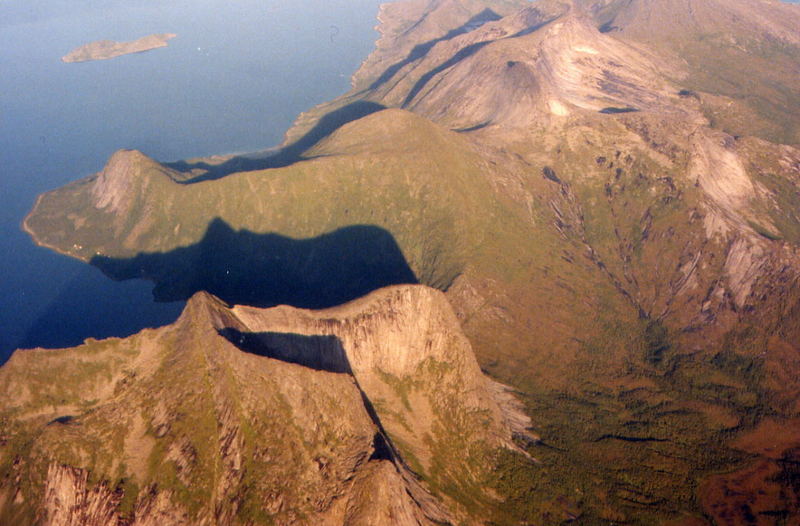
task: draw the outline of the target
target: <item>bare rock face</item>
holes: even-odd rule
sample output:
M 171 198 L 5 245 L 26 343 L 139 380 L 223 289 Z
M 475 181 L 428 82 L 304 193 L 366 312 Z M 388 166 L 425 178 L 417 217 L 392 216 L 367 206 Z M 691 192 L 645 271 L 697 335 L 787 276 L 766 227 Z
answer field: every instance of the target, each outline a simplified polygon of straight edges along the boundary
M 86 471 L 74 468 L 52 464 L 48 469 L 43 506 L 43 523 L 48 524 L 68 526 L 80 526 L 86 524 L 103 524 L 114 525 L 118 524 L 116 509 L 117 504 L 114 493 L 108 489 L 107 484 L 100 484 L 92 488 L 87 487 L 88 475 Z
M 512 432 L 523 431 L 530 424 L 525 418 L 522 428 L 509 426 L 515 413 L 503 410 L 491 382 L 481 372 L 469 344 L 443 294 L 426 287 L 391 287 L 343 306 L 321 311 L 302 311 L 284 306 L 266 311 L 240 306 L 233 308 L 233 315 L 257 335 L 243 343 L 290 361 L 318 360 L 316 368 L 351 372 L 359 386 L 371 403 L 393 443 L 398 444 L 402 457 L 416 460 L 415 471 L 428 475 L 434 460 L 435 450 L 453 457 L 445 463 L 456 465 L 456 459 L 474 446 L 476 442 L 489 439 L 513 448 Z M 458 443 L 453 443 L 454 435 L 446 431 L 469 423 L 480 428 L 480 433 L 458 433 Z M 288 340 L 279 333 L 308 336 L 300 341 L 314 347 L 287 346 Z M 323 348 L 310 337 L 316 335 L 329 335 Z M 406 309 L 405 305 L 414 305 L 413 310 Z
M 531 471 L 513 463 L 498 471 L 513 523 L 549 524 L 583 518 L 589 523 L 706 523 L 708 517 L 735 521 L 800 516 L 795 457 L 800 438 L 788 431 L 770 457 L 772 426 L 794 429 L 800 421 L 800 148 L 800 6 L 769 0 L 404 0 L 381 8 L 378 47 L 354 76 L 352 92 L 304 113 L 285 137 L 291 161 L 196 163 L 166 167 L 124 152 L 104 172 L 42 196 L 24 224 L 39 243 L 83 260 L 125 266 L 121 277 L 150 277 L 199 289 L 197 282 L 250 284 L 266 275 L 295 284 L 320 269 L 312 257 L 295 258 L 295 246 L 272 242 L 275 233 L 308 243 L 315 254 L 320 238 L 353 225 L 374 225 L 393 241 L 417 281 L 444 291 L 483 368 L 526 394 L 526 408 L 542 427 L 542 442 L 529 451 L 551 469 Z M 315 390 L 286 373 L 262 392 L 283 389 L 299 430 L 318 425 L 351 451 L 377 451 L 401 473 L 374 486 L 380 495 L 408 494 L 430 520 L 443 516 L 420 502 L 440 502 L 456 517 L 464 495 L 480 493 L 475 477 L 456 468 L 483 442 L 508 445 L 511 427 L 527 425 L 502 385 L 481 386 L 481 375 L 439 299 L 411 288 L 388 291 L 331 312 L 211 308 L 208 341 L 226 352 L 190 360 L 196 351 L 169 354 L 180 371 L 213 369 L 212 378 L 251 378 L 254 367 L 223 375 L 219 356 L 270 356 L 280 367 L 297 366 L 310 378 L 345 378 L 340 404 L 383 432 L 384 441 L 349 442 L 316 421 Z M 174 468 L 168 488 L 195 480 L 207 453 L 180 431 L 179 407 L 207 407 L 195 381 L 181 384 L 181 403 L 167 395 L 152 403 L 155 417 L 125 423 L 153 449 Z M 250 442 L 242 419 L 226 423 L 220 466 L 232 466 L 210 491 L 221 503 L 243 485 L 235 469 L 262 455 L 233 454 Z M 286 478 L 314 482 L 315 510 L 331 509 L 345 491 L 362 492 L 371 482 L 332 492 L 292 457 L 270 465 L 297 466 Z M 361 481 L 388 471 L 372 462 L 363 474 L 351 464 L 326 464 L 343 480 Z M 406 512 L 366 509 L 356 500 L 341 515 L 376 522 Z M 220 415 L 261 414 L 254 408 L 279 407 L 249 393 L 256 403 L 220 405 Z M 239 264 L 215 273 L 208 266 L 227 244 L 236 245 Z M 305 509 L 288 489 L 267 504 L 269 510 Z M 128 437 L 124 468 L 149 465 Z M 83 386 L 91 400 L 107 396 L 96 381 Z M 21 491 L 0 497 L 5 504 L 33 498 Z M 291 278 L 271 261 L 297 261 Z M 10 473 L 28 473 L 33 467 L 8 459 Z M 90 455 L 83 451 L 65 466 L 86 466 Z M 221 518 L 247 506 L 220 504 Z M 104 459 L 104 473 L 117 473 L 122 465 Z M 482 430 L 490 440 L 468 432 L 448 436 L 453 429 Z M 224 236 L 209 236 L 221 220 L 227 225 Z M 123 374 L 113 360 L 103 378 Z M 411 300 L 420 317 L 401 307 Z M 430 486 L 411 484 L 410 472 Z M 127 170 L 130 159 L 145 170 Z
M 131 204 L 135 201 L 136 195 L 131 195 L 138 183 L 137 179 L 142 178 L 145 170 L 156 163 L 140 152 L 135 150 L 120 150 L 111 157 L 92 185 L 91 193 L 94 198 L 94 204 L 97 208 L 105 209 L 118 214 L 124 214 L 128 212 Z M 147 191 L 146 185 L 141 191 Z
M 482 374 L 443 293 L 421 286 L 400 286 L 380 290 L 358 301 L 325 311 L 276 308 L 229 307 L 205 292 L 194 296 L 176 324 L 121 340 L 90 341 L 75 349 L 18 351 L 2 370 L 4 440 L 0 455 L 4 476 L 0 492 L 0 523 L 56 526 L 234 524 L 437 524 L 480 519 L 480 509 L 465 513 L 463 498 L 480 496 L 495 448 L 513 447 L 512 432 L 524 432 L 531 423 L 496 398 L 497 387 Z

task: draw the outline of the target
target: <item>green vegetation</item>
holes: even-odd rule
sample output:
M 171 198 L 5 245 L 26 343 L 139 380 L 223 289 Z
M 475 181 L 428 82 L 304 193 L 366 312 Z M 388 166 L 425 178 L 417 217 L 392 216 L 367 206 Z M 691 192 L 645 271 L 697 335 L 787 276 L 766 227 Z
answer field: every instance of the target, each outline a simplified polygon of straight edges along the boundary
M 468 247 L 479 245 L 485 234 L 482 225 L 488 223 L 496 207 L 486 182 L 480 177 L 480 162 L 456 134 L 442 131 L 423 119 L 404 112 L 388 111 L 369 116 L 334 135 L 307 155 L 317 158 L 284 168 L 231 175 L 213 183 L 178 184 L 152 162 L 132 154 L 130 160 L 140 172 L 130 196 L 129 212 L 118 218 L 94 206 L 86 184 L 78 184 L 44 195 L 26 223 L 40 241 L 87 261 L 98 255 L 123 259 L 139 253 L 165 253 L 200 242 L 213 220 L 220 219 L 236 231 L 279 234 L 296 239 L 310 238 L 353 225 L 375 225 L 391 233 L 419 282 L 445 290 L 463 270 L 469 254 Z M 194 260 L 188 260 L 182 269 L 164 269 L 168 276 L 159 276 L 163 288 L 201 280 Z M 360 151 L 362 141 L 369 136 L 383 147 L 381 153 Z M 385 128 L 384 137 L 373 137 L 375 130 Z M 82 218 L 76 230 L 72 219 L 75 215 Z M 72 229 L 67 242 L 64 234 Z M 425 150 L 431 155 L 416 155 Z M 463 207 L 469 214 L 458 213 Z
M 758 233 L 770 239 L 784 239 L 794 244 L 800 243 L 800 190 L 798 186 L 800 181 L 778 176 L 770 173 L 761 173 L 757 180 L 768 189 L 774 202 L 765 212 L 779 230 L 780 235 L 754 227 Z
M 529 455 L 494 448 L 469 433 L 454 436 L 453 429 L 481 429 L 488 417 L 457 404 L 463 393 L 450 364 L 429 360 L 412 376 L 399 378 L 378 370 L 377 376 L 394 396 L 373 404 L 401 455 L 432 489 L 467 514 L 493 517 L 494 523 L 656 524 L 711 516 L 700 495 L 716 475 L 738 473 L 757 455 L 736 450 L 733 443 L 767 418 L 798 419 L 795 361 L 800 323 L 796 257 L 800 229 L 797 152 L 747 136 L 791 144 L 800 144 L 800 93 L 796 79 L 799 49 L 785 40 L 762 36 L 742 23 L 725 32 L 704 18 L 674 29 L 679 33 L 666 38 L 628 6 L 676 7 L 681 2 L 609 2 L 592 15 L 608 39 L 627 39 L 677 53 L 679 66 L 663 65 L 675 78 L 633 86 L 660 103 L 641 111 L 584 111 L 575 105 L 562 119 L 539 113 L 523 128 L 501 118 L 459 134 L 411 112 L 388 108 L 344 125 L 286 166 L 235 173 L 198 183 L 137 154 L 119 157 L 136 175 L 127 181 L 88 179 L 44 195 L 25 223 L 40 243 L 88 261 L 99 254 L 141 271 L 136 256 L 177 255 L 148 270 L 163 298 L 200 287 L 218 246 L 203 243 L 217 220 L 227 226 L 244 259 L 283 257 L 300 268 L 287 254 L 259 252 L 259 236 L 278 235 L 290 240 L 309 240 L 358 225 L 386 231 L 419 282 L 447 291 L 481 364 L 492 375 L 520 390 L 542 443 L 523 445 Z M 25 381 L 43 389 L 29 409 L 75 418 L 86 427 L 108 415 L 98 404 L 81 402 L 84 391 L 116 382 L 115 397 L 144 400 L 151 412 L 159 402 L 157 385 L 180 386 L 181 398 L 172 402 L 169 433 L 157 439 L 148 460 L 147 478 L 174 493 L 182 508 L 196 514 L 227 462 L 215 441 L 223 429 L 218 401 L 228 393 L 274 392 L 277 384 L 212 364 L 201 337 L 188 342 L 182 332 L 169 343 L 174 353 L 137 397 L 127 391 L 128 363 L 137 353 L 107 353 L 91 342 L 73 368 L 65 366 L 66 387 L 58 385 L 49 369 L 32 369 Z M 282 393 L 225 407 L 242 437 L 241 454 L 252 463 L 241 473 L 239 519 L 267 524 L 282 521 L 255 500 L 270 485 L 295 504 L 302 493 L 329 497 L 324 483 L 301 470 L 352 439 L 328 427 L 311 437 L 287 422 L 305 412 L 334 413 L 338 402 L 329 398 L 300 408 Z M 365 90 L 393 65 L 410 66 L 389 90 L 357 91 L 306 114 L 287 137 L 297 139 L 331 112 L 358 101 L 391 106 L 399 104 L 423 72 L 427 51 L 447 49 L 469 73 L 491 69 L 498 56 L 462 53 L 470 37 L 425 45 L 468 21 L 487 5 L 477 1 L 444 6 L 420 19 L 407 15 L 386 30 L 384 43 L 414 34 L 420 39 L 379 49 L 355 80 Z M 71 447 L 71 423 L 39 433 L 12 423 L 11 450 L 38 461 L 27 492 L 41 482 L 46 448 L 65 461 L 94 465 L 110 481 L 130 480 L 123 459 L 125 421 L 89 435 L 85 447 Z M 705 116 L 712 127 L 737 137 L 723 138 L 725 151 L 740 157 L 757 192 L 728 207 L 696 180 L 696 136 L 717 136 L 702 123 Z M 797 496 L 796 473 L 785 463 L 775 480 L 788 501 Z M 471 108 L 455 104 L 424 111 L 446 125 Z M 432 423 L 425 436 L 410 440 L 417 410 Z M 474 88 L 489 100 L 506 93 L 488 83 Z M 174 445 L 191 460 L 190 476 L 175 458 Z M 116 199 L 125 210 L 95 207 L 99 199 Z M 289 453 L 279 449 L 286 440 L 303 446 Z M 13 455 L 4 454 L 2 468 L 10 473 Z M 550 101 L 536 100 L 525 111 L 537 111 Z M 502 2 L 497 13 L 519 6 L 519 2 Z M 303 491 L 291 484 L 307 474 Z M 424 394 L 430 411 L 415 403 Z
M 774 40 L 752 40 L 731 43 L 725 35 L 702 35 L 696 40 L 689 40 L 680 44 L 681 54 L 691 65 L 691 76 L 683 83 L 690 89 L 730 97 L 755 114 L 752 119 L 739 119 L 734 112 L 709 109 L 709 117 L 723 129 L 734 135 L 753 135 L 778 143 L 797 144 L 800 140 L 800 129 L 797 125 L 800 105 L 800 93 L 795 82 L 790 80 L 792 65 L 800 55 L 799 48 Z
M 483 411 L 466 408 L 461 399 L 465 390 L 460 379 L 463 372 L 457 369 L 458 365 L 429 358 L 418 366 L 415 373 L 401 378 L 382 371 L 377 371 L 378 377 L 394 391 L 404 408 L 387 413 L 383 413 L 384 403 L 375 406 L 385 425 L 390 420 L 398 420 L 397 413 L 409 415 L 402 420 L 430 423 L 430 430 L 421 438 L 429 458 L 425 459 L 430 468 L 425 467 L 415 453 L 416 447 L 404 440 L 401 433 L 393 433 L 391 426 L 387 427 L 390 437 L 404 460 L 414 472 L 423 477 L 435 495 L 446 495 L 470 516 L 484 516 L 497 503 L 485 494 L 483 474 L 490 472 L 492 448 L 486 441 L 485 432 L 492 425 L 491 418 Z M 422 407 L 416 406 L 410 401 L 422 398 L 424 402 Z M 426 414 L 427 406 L 432 414 Z M 418 426 L 415 435 L 421 432 Z M 409 431 L 406 425 L 400 424 Z
M 647 324 L 644 331 L 645 355 L 645 361 L 653 365 L 660 365 L 665 359 L 665 354 L 670 350 L 671 346 L 669 342 L 668 333 L 667 329 L 660 322 L 651 320 Z

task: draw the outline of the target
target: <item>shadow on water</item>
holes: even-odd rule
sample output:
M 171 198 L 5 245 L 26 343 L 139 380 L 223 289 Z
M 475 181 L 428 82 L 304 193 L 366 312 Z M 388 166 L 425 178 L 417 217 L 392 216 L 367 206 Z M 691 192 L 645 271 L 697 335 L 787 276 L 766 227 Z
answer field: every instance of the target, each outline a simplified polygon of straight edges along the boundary
M 210 224 L 205 237 L 199 244 L 166 254 L 144 254 L 129 260 L 95 258 L 91 263 L 113 279 L 149 278 L 157 283 L 153 294 L 162 302 L 185 300 L 198 290 L 209 290 L 230 302 L 258 305 L 290 304 L 307 307 L 331 306 L 353 299 L 385 285 L 418 282 L 391 235 L 377 227 L 353 226 L 310 240 L 294 240 L 277 235 L 234 231 L 219 219 Z M 0 365 L 6 362 L 16 348 L 60 348 L 78 345 L 87 338 L 124 337 L 148 327 L 162 326 L 175 320 L 183 307 L 183 303 L 153 306 L 150 299 L 131 308 L 128 291 L 110 290 L 106 280 L 87 266 L 74 278 L 64 283 L 57 296 L 31 326 L 7 341 L 0 350 Z M 180 171 L 207 170 L 205 174 L 182 182 L 189 183 L 221 178 L 233 172 L 284 166 L 299 161 L 302 153 L 344 125 L 386 108 L 379 104 L 360 100 L 327 114 L 303 137 L 270 157 L 257 158 L 237 157 L 219 165 L 180 161 L 169 166 Z
M 0 354 L 0 364 L 4 363 L 14 349 L 42 347 L 47 348 L 64 348 L 78 345 L 88 338 L 126 337 L 148 327 L 158 327 L 173 322 L 181 312 L 184 303 L 154 304 L 150 295 L 139 283 L 114 284 L 95 269 L 81 263 L 78 272 L 63 283 L 58 291 L 54 291 L 54 298 L 37 316 L 8 351 Z
M 344 125 L 387 108 L 383 105 L 367 101 L 357 101 L 331 112 L 323 116 L 312 129 L 295 142 L 279 150 L 275 153 L 262 156 L 237 156 L 219 164 L 212 164 L 202 161 L 195 162 L 179 161 L 165 164 L 170 168 L 187 173 L 193 170 L 204 170 L 203 174 L 185 179 L 181 183 L 188 184 L 204 181 L 219 179 L 232 173 L 282 167 L 287 166 L 302 160 L 302 153 L 309 149 L 333 133 Z
M 146 278 L 155 282 L 154 295 L 157 301 L 185 300 L 197 291 L 206 290 L 229 303 L 268 306 L 284 304 L 307 308 L 323 308 L 341 304 L 388 285 L 418 282 L 390 232 L 375 226 L 363 225 L 350 226 L 310 239 L 294 239 L 276 234 L 259 234 L 244 230 L 236 231 L 218 217 L 210 223 L 203 239 L 196 244 L 166 253 L 141 254 L 130 259 L 96 257 L 90 262 L 114 279 Z

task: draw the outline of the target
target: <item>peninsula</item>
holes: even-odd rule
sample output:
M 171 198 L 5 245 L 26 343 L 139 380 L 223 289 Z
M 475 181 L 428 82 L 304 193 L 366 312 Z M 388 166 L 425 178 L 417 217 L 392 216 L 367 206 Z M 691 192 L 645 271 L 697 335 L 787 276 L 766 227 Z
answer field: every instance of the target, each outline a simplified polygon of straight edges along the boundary
M 355 74 L 350 92 L 301 114 L 274 156 L 161 163 L 136 150 L 119 150 L 100 172 L 41 195 L 23 225 L 38 244 L 92 264 L 114 279 L 151 279 L 155 299 L 188 301 L 178 322 L 123 339 L 91 340 L 71 350 L 18 351 L 0 370 L 0 524 L 67 526 L 301 525 L 368 526 L 625 524 L 629 526 L 800 525 L 800 122 L 800 9 L 785 2 L 737 0 L 400 0 L 381 6 L 377 46 Z M 506 384 L 520 396 L 522 417 L 506 411 Z
M 176 37 L 177 34 L 167 33 L 165 34 L 155 34 L 146 36 L 133 41 L 125 42 L 118 42 L 110 40 L 102 40 L 89 43 L 81 46 L 71 51 L 61 59 L 64 63 L 70 63 L 109 59 L 128 54 L 145 52 L 150 50 L 167 46 L 169 40 Z

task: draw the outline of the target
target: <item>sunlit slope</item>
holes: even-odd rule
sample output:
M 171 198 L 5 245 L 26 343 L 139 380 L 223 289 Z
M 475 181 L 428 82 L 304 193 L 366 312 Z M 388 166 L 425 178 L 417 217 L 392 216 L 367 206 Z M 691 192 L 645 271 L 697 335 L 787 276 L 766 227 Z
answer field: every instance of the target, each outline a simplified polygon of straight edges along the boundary
M 619 520 L 649 525 L 688 513 L 702 523 L 701 517 L 791 516 L 796 510 L 787 447 L 754 469 L 748 455 L 763 455 L 766 442 L 737 449 L 736 435 L 766 437 L 757 426 L 770 413 L 789 426 L 797 419 L 795 371 L 798 336 L 798 251 L 800 152 L 779 142 L 796 143 L 798 56 L 796 7 L 772 2 L 654 2 L 597 2 L 579 9 L 565 4 L 536 2 L 505 18 L 487 20 L 471 31 L 443 38 L 411 55 L 402 49 L 385 62 L 399 66 L 377 73 L 366 64 L 358 74 L 371 78 L 341 100 L 315 109 L 298 122 L 302 128 L 318 114 L 360 97 L 387 106 L 402 106 L 463 134 L 499 169 L 486 172 L 499 197 L 525 222 L 522 230 L 510 228 L 473 252 L 476 263 L 448 291 L 486 368 L 530 392 L 531 413 L 560 452 L 537 450 L 549 467 L 508 488 L 526 517 L 546 522 L 578 516 L 592 524 Z M 741 499 L 723 506 L 725 487 L 741 491 Z M 483 254 L 509 254 L 515 256 L 477 264 Z M 728 477 L 708 477 L 709 473 L 738 470 Z M 754 496 L 768 487 L 769 497 Z M 392 19 L 382 25 L 393 32 Z
M 482 12 L 475 4 L 398 2 L 380 16 L 386 41 L 356 76 L 356 89 L 342 98 L 307 112 L 287 135 L 289 144 L 331 113 L 356 103 L 392 107 L 347 124 L 284 168 L 228 175 L 201 183 L 177 184 L 187 176 L 142 159 L 154 182 L 130 187 L 131 199 L 112 199 L 130 190 L 111 162 L 106 174 L 44 196 L 26 223 L 39 241 L 89 261 L 98 252 L 114 258 L 169 252 L 198 243 L 217 216 L 233 229 L 307 239 L 353 225 L 372 225 L 389 232 L 418 280 L 445 290 L 484 369 L 521 389 L 544 445 L 530 447 L 543 464 L 536 468 L 510 457 L 495 484 L 508 501 L 505 520 L 549 524 L 579 518 L 589 525 L 615 522 L 708 524 L 707 520 L 788 517 L 799 514 L 792 451 L 800 442 L 792 434 L 770 451 L 770 428 L 796 429 L 798 421 L 800 314 L 800 153 L 785 136 L 763 130 L 790 130 L 799 107 L 793 98 L 773 95 L 795 91 L 794 78 L 779 72 L 797 63 L 786 24 L 792 25 L 794 7 L 760 2 L 760 11 L 706 0 L 687 15 L 688 2 L 536 2 L 505 13 L 506 6 L 466 22 Z M 766 34 L 790 51 L 778 61 L 752 53 L 738 62 L 736 46 L 701 36 L 724 28 L 744 40 Z M 471 6 L 452 27 L 429 23 L 458 6 Z M 788 128 L 756 107 L 761 97 L 787 118 Z M 716 79 L 746 79 L 739 94 L 727 93 Z M 719 71 L 697 85 L 697 73 L 719 57 Z M 696 30 L 690 15 L 712 25 Z M 689 47 L 669 47 L 665 34 Z M 747 77 L 746 59 L 756 64 Z M 670 16 L 687 24 L 666 24 Z
M 708 473 L 748 466 L 748 454 L 735 450 L 733 438 L 748 431 L 766 415 L 775 414 L 786 425 L 797 420 L 796 394 L 798 319 L 797 204 L 777 206 L 797 193 L 796 160 L 783 159 L 783 150 L 797 160 L 797 152 L 754 140 L 743 140 L 730 148 L 662 157 L 624 128 L 652 124 L 639 115 L 569 131 L 566 138 L 553 140 L 549 164 L 532 162 L 523 188 L 529 191 L 538 222 L 531 232 L 559 232 L 559 250 L 520 260 L 520 274 L 508 289 L 467 279 L 449 291 L 452 301 L 464 311 L 465 327 L 491 371 L 524 387 L 537 428 L 555 449 L 536 449 L 549 469 L 531 475 L 528 483 L 538 490 L 532 504 L 520 495 L 520 507 L 542 520 L 545 509 L 559 517 L 582 515 L 591 525 L 622 519 L 637 524 L 654 524 L 688 511 L 700 515 L 700 505 L 689 504 Z M 789 478 L 779 461 L 773 461 L 749 482 L 742 502 L 767 485 L 788 495 L 762 500 L 758 509 L 795 513 Z M 726 157 L 743 156 L 743 172 L 698 167 L 705 154 L 719 167 Z M 702 506 L 707 509 L 727 498 L 717 486 Z M 759 191 L 728 196 L 738 183 L 748 190 L 748 181 Z M 566 495 L 574 507 L 562 511 L 553 505 Z M 767 193 L 765 181 L 792 191 Z M 749 451 L 768 447 L 767 435 L 759 435 L 760 444 Z M 726 179 L 736 173 L 745 174 L 742 181 Z M 766 480 L 779 473 L 782 483 Z
M 137 152 L 123 151 L 114 155 L 104 172 L 42 196 L 25 224 L 39 242 L 86 261 L 96 257 L 129 258 L 141 253 L 165 253 L 199 242 L 215 218 L 235 229 L 259 233 L 276 233 L 296 239 L 310 238 L 352 225 L 374 225 L 392 234 L 418 280 L 431 286 L 446 289 L 468 262 L 471 252 L 491 231 L 485 226 L 505 215 L 492 195 L 488 181 L 480 175 L 486 163 L 458 136 L 408 112 L 393 110 L 378 113 L 346 126 L 305 155 L 311 158 L 284 168 L 233 174 L 218 180 L 188 184 L 177 183 L 179 176 Z
M 286 143 L 292 143 L 315 124 L 321 116 L 345 105 L 347 101 L 361 99 L 364 94 L 388 82 L 396 83 L 395 73 L 401 74 L 438 44 L 472 31 L 486 22 L 508 16 L 528 4 L 528 0 L 413 0 L 400 2 L 388 2 L 381 5 L 377 18 L 379 23 L 376 27 L 381 36 L 376 43 L 376 47 L 352 77 L 353 93 L 358 93 L 353 97 L 348 96 L 321 105 L 301 114 L 286 134 Z
M 800 89 L 796 80 L 800 73 L 800 6 L 779 1 L 711 0 L 692 2 L 685 0 L 623 1 L 608 0 L 601 2 L 581 2 L 592 11 L 600 29 L 619 39 L 643 44 L 665 58 L 674 57 L 685 64 L 685 72 L 678 80 L 689 89 L 721 96 L 723 100 L 708 99 L 704 101 L 705 110 L 714 125 L 731 133 L 755 135 L 777 142 L 800 143 L 800 112 Z
M 345 525 L 418 525 L 479 523 L 500 503 L 485 486 L 497 451 L 511 445 L 511 431 L 523 431 L 507 423 L 515 414 L 506 391 L 483 376 L 443 294 L 418 285 L 382 289 L 354 303 L 322 312 L 281 307 L 268 310 L 228 306 L 204 292 L 192 297 L 177 323 L 123 339 L 91 340 L 74 349 L 18 351 L 0 371 L 3 400 L 0 410 L 3 432 L 0 448 L 0 520 L 4 524 L 105 526 L 123 524 L 180 526 L 194 524 L 241 525 L 306 524 Z

